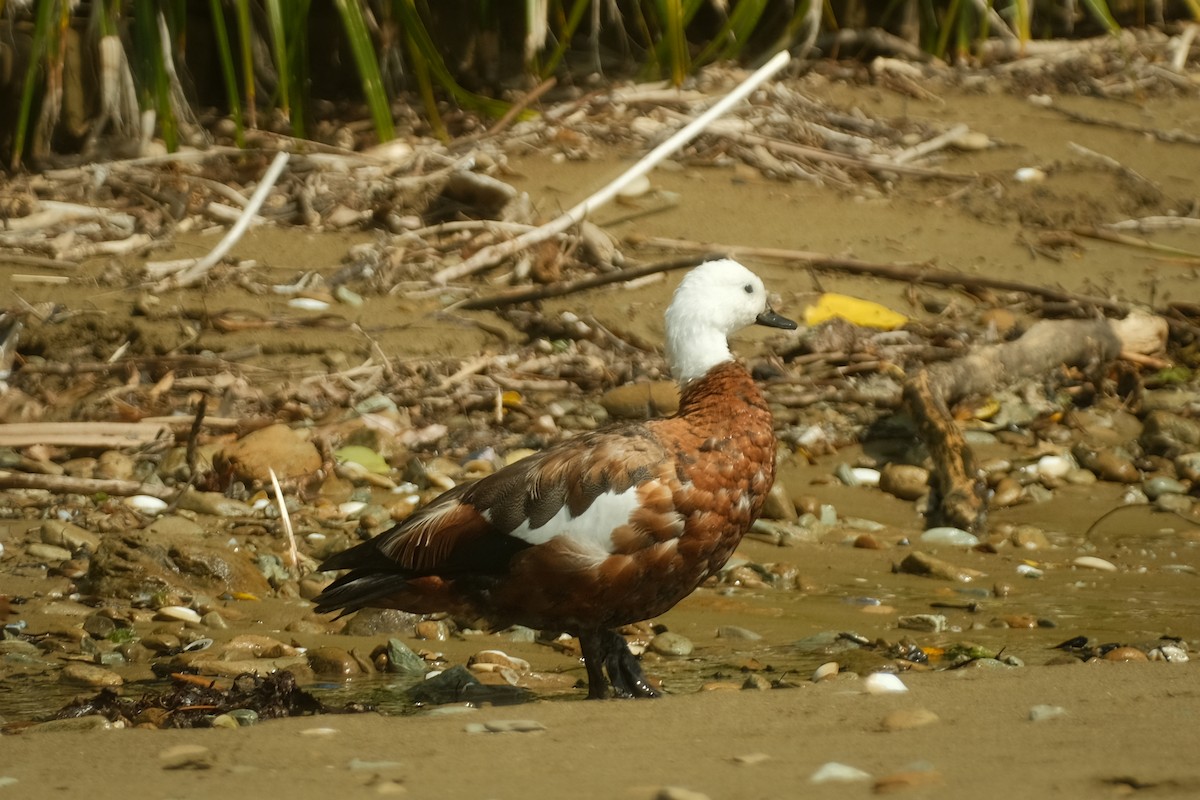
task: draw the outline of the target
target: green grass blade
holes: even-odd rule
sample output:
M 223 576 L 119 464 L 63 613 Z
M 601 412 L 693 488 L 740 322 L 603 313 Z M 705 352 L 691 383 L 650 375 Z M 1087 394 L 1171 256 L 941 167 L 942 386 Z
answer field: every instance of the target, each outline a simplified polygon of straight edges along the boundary
M 291 91 L 288 60 L 288 40 L 285 30 L 283 9 L 281 0 L 266 0 L 267 16 L 277 76 L 277 92 L 276 103 L 290 123 L 291 119 Z
M 694 59 L 694 64 L 699 65 L 707 63 L 717 58 L 730 59 L 736 58 L 741 54 L 758 25 L 761 18 L 771 4 L 771 0 L 741 0 L 733 8 L 718 32 Z
M 553 74 L 560 64 L 585 13 L 593 3 L 601 2 L 601 0 L 575 0 L 567 19 L 559 32 L 558 41 L 554 49 L 540 70 L 540 77 L 544 79 Z
M 210 0 L 210 9 L 224 85 L 231 114 L 235 127 L 235 142 L 240 148 L 245 146 L 244 123 L 241 106 L 241 100 L 237 85 L 237 76 L 223 10 L 221 0 Z
M 248 125 L 252 128 L 257 128 L 257 98 L 253 59 L 253 42 L 254 30 L 251 18 L 249 0 L 234 0 L 239 38 L 239 47 Z
M 37 78 L 50 44 L 50 39 L 54 30 L 54 21 L 58 3 L 47 0 L 42 0 L 37 7 L 37 14 L 31 42 L 31 50 L 21 95 L 17 124 L 14 136 L 10 168 L 15 171 L 21 162 L 33 109 L 35 92 L 41 83 Z
M 1104 0 L 1082 0 L 1084 5 L 1092 15 L 1095 18 L 1104 26 L 1108 33 L 1113 34 L 1119 32 L 1120 28 Z
M 357 67 L 366 101 L 374 122 L 376 133 L 380 141 L 389 141 L 395 136 L 389 101 L 385 92 L 375 50 L 368 31 L 362 8 L 356 0 L 334 0 L 343 23 Z

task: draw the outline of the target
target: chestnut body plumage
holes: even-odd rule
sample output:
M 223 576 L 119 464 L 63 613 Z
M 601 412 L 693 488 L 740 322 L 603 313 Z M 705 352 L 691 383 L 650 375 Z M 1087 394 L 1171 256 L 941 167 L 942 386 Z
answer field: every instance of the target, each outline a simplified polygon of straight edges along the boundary
M 770 412 L 749 374 L 729 354 L 726 335 L 753 322 L 781 327 L 795 326 L 769 310 L 761 280 L 735 262 L 725 260 L 702 265 L 687 275 L 667 313 L 668 358 L 682 385 L 680 410 L 671 418 L 612 427 L 570 439 L 475 482 L 453 488 L 390 530 L 325 561 L 322 570 L 349 569 L 316 598 L 318 611 L 384 606 L 418 612 L 450 611 L 488 618 L 491 623 L 568 631 L 579 636 L 589 681 L 589 697 L 607 697 L 609 682 L 619 696 L 656 696 L 626 644 L 612 629 L 664 613 L 724 565 L 758 514 L 774 479 L 775 440 Z

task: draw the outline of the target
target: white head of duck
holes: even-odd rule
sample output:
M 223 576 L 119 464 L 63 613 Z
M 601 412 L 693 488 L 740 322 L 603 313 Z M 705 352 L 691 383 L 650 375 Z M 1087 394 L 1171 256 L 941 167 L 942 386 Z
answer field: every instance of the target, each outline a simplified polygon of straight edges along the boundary
M 796 329 L 796 323 L 775 313 L 769 306 L 766 288 L 760 278 L 741 264 L 731 259 L 720 259 L 706 262 L 688 272 L 678 287 L 666 312 L 666 357 L 672 373 L 681 385 L 702 377 L 715 365 L 734 359 L 727 342 L 729 335 L 754 323 L 784 329 Z

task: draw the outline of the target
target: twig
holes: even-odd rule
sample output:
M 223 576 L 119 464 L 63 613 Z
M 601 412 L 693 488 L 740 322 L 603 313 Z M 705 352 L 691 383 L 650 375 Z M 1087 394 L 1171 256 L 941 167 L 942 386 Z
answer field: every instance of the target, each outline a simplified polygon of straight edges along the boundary
M 1099 228 L 1091 227 L 1078 227 L 1071 230 L 1077 235 L 1123 245 L 1182 257 L 1195 260 L 1200 260 L 1200 253 L 1185 250 L 1153 242 L 1146 239 Z
M 119 496 L 147 495 L 166 501 L 172 500 L 176 490 L 163 486 L 131 481 L 111 479 L 92 479 L 75 477 L 64 475 L 48 475 L 32 473 L 18 473 L 7 471 L 0 471 L 0 489 L 40 489 L 58 493 L 91 494 L 105 494 Z
M 791 58 L 786 51 L 782 51 L 757 70 L 733 91 L 653 150 L 622 175 L 551 222 L 516 238 L 485 248 L 460 264 L 442 269 L 432 276 L 433 283 L 443 284 L 491 267 L 503 259 L 566 230 L 581 221 L 592 211 L 608 202 L 633 181 L 650 171 L 653 167 L 683 146 L 701 132 L 715 119 L 743 100 L 760 85 L 785 66 Z
M 147 271 L 156 277 L 166 275 L 154 287 L 156 291 L 193 286 L 233 247 L 256 217 L 260 208 L 281 174 L 289 159 L 289 154 L 281 151 L 275 157 L 246 206 L 238 221 L 208 255 L 198 260 L 185 260 L 181 262 L 151 263 L 146 265 Z
M 288 543 L 288 554 L 287 565 L 291 571 L 295 571 L 299 564 L 298 552 L 292 524 L 283 493 L 273 468 L 268 467 L 269 473 L 276 496 L 281 519 Z
M 1104 225 L 1103 227 L 1117 231 L 1134 230 L 1142 233 L 1163 230 L 1175 230 L 1200 227 L 1200 218 L 1192 217 L 1164 216 L 1151 216 L 1137 219 L 1131 219 Z
M 692 267 L 704 261 L 719 257 L 720 253 L 710 252 L 700 256 L 692 256 L 601 274 L 578 280 L 562 282 L 483 297 L 465 300 L 454 307 L 466 310 L 489 310 L 526 302 L 561 296 L 612 283 L 628 281 L 648 275 Z
M 1060 302 L 1090 305 L 1120 313 L 1128 313 L 1136 304 L 1073 293 L 1064 290 L 1007 280 L 931 268 L 927 263 L 882 263 L 835 257 L 823 253 L 772 248 L 739 247 L 657 237 L 635 240 L 637 245 L 673 250 L 708 251 L 719 250 L 735 257 L 742 256 L 785 261 L 801 261 L 811 268 L 874 276 L 901 281 L 946 286 L 960 286 L 968 289 L 985 288 L 1020 292 Z
M 207 396 L 201 396 L 194 419 L 189 432 L 185 451 L 189 477 L 193 479 L 197 472 L 196 446 L 205 416 L 208 400 Z
M 172 435 L 170 431 L 162 424 L 106 422 L 31 422 L 0 425 L 0 447 L 22 448 L 37 444 L 56 446 L 114 449 L 121 448 L 140 448 Z

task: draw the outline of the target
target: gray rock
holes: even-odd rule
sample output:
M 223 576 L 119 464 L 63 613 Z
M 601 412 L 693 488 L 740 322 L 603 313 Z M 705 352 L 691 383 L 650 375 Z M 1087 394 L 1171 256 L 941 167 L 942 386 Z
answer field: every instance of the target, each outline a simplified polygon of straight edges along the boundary
M 67 560 L 71 558 L 71 552 L 63 547 L 37 542 L 34 542 L 26 547 L 26 553 L 27 557 L 38 562 L 49 563 L 58 563 Z
M 425 661 L 402 641 L 395 638 L 390 638 L 387 643 L 387 672 L 413 676 L 424 676 L 428 670 L 428 666 Z
M 694 651 L 694 645 L 688 638 L 670 631 L 666 631 L 655 636 L 650 643 L 650 649 L 654 652 L 664 656 L 688 656 Z
M 98 666 L 79 662 L 69 662 L 60 673 L 60 682 L 72 685 L 96 688 L 101 687 L 115 687 L 123 685 L 123 679 L 116 673 Z
M 343 630 L 346 635 L 357 636 L 375 636 L 383 634 L 401 634 L 409 636 L 414 635 L 415 625 L 420 619 L 419 615 L 392 609 L 376 609 L 366 608 L 355 613 Z
M 42 543 L 59 546 L 73 552 L 82 549 L 93 552 L 99 547 L 101 540 L 99 536 L 83 528 L 68 522 L 57 520 L 46 520 L 42 525 L 40 531 Z

